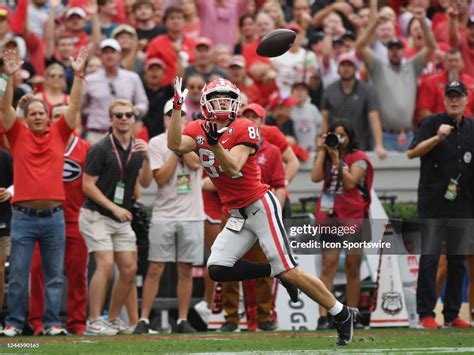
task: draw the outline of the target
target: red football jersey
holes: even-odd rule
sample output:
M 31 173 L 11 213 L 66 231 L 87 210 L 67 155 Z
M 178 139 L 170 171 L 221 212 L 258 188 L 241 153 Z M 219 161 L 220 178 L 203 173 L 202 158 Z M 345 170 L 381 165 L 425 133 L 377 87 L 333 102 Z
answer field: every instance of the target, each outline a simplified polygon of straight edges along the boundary
M 277 126 L 262 125 L 260 128 L 260 132 L 263 139 L 276 146 L 280 151 L 283 154 L 286 149 L 287 149 L 289 145 L 284 135 Z
M 268 190 L 269 186 L 261 182 L 261 174 L 255 154 L 249 156 L 240 173 L 232 177 L 228 177 L 222 170 L 214 156 L 206 140 L 205 133 L 200 124 L 205 124 L 206 120 L 197 120 L 189 123 L 182 134 L 192 137 L 195 141 L 197 146 L 197 151 L 202 165 L 206 173 L 212 180 L 219 194 L 219 196 L 226 210 L 242 208 L 260 199 Z M 228 125 L 228 129 L 223 133 L 219 140 L 224 149 L 229 150 L 235 146 L 241 144 L 254 147 L 258 150 L 259 136 L 258 128 L 252 121 L 239 119 L 233 121 Z
M 261 175 L 262 182 L 267 184 L 274 189 L 281 188 L 285 188 L 285 173 L 282 159 L 281 154 L 278 148 L 274 145 L 265 140 L 262 140 L 259 150 L 256 155 L 258 163 L 261 169 Z
M 72 223 L 78 223 L 79 215 L 79 211 L 84 201 L 85 197 L 82 187 L 83 173 L 87 154 L 90 144 L 84 140 L 76 136 L 75 135 L 64 155 L 65 160 L 64 163 L 63 177 L 64 187 L 66 197 L 63 205 L 64 209 L 65 221 L 67 224 Z

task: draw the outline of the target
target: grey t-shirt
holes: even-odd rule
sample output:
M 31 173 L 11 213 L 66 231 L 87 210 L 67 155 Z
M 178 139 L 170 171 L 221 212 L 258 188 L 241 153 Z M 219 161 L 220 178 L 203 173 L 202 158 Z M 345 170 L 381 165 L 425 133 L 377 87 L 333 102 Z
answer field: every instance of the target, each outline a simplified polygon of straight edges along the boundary
M 386 130 L 412 129 L 412 120 L 415 107 L 417 90 L 417 80 L 423 68 L 421 61 L 421 56 L 417 55 L 411 59 L 404 62 L 399 66 L 395 66 L 389 63 L 385 63 L 380 59 L 374 56 L 367 67 L 372 82 L 379 97 L 382 128 Z
M 292 118 L 297 141 L 299 146 L 309 151 L 313 151 L 315 147 L 316 136 L 321 133 L 321 128 L 322 118 L 319 109 L 308 100 L 301 105 L 295 106 L 292 111 Z
M 350 122 L 354 128 L 359 146 L 360 150 L 370 150 L 372 137 L 368 117 L 368 113 L 374 111 L 379 111 L 379 103 L 373 87 L 368 84 L 358 80 L 352 92 L 347 94 L 343 91 L 340 80 L 328 86 L 324 92 L 321 109 L 329 111 L 329 124 L 342 120 Z

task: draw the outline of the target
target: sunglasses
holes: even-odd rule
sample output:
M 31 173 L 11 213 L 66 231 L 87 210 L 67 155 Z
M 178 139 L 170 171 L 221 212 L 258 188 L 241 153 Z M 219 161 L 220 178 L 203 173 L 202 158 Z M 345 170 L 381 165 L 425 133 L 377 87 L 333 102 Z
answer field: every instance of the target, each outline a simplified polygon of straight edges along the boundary
M 125 116 L 128 120 L 136 115 L 132 112 L 124 112 L 126 113 L 119 112 L 115 112 L 117 113 L 113 113 L 113 116 L 118 119 L 122 119 Z
M 108 84 L 109 86 L 110 94 L 115 97 L 117 95 L 114 87 L 112 83 L 113 82 L 109 82 Z

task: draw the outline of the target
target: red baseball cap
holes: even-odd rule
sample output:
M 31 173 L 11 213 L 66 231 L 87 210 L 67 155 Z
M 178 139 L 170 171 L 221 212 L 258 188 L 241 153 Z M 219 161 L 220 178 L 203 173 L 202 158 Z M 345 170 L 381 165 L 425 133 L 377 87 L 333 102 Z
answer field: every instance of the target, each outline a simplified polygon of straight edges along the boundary
M 255 103 L 251 103 L 251 104 L 245 106 L 241 109 L 242 115 L 243 117 L 245 111 L 251 111 L 255 113 L 259 118 L 265 119 L 266 115 L 266 112 L 264 108 L 260 105 Z
M 146 60 L 145 65 L 145 70 L 147 70 L 153 65 L 158 65 L 164 70 L 166 69 L 166 65 L 161 59 L 154 57 L 156 58 L 150 58 Z
M 339 65 L 344 62 L 348 62 L 352 63 L 356 68 L 357 66 L 357 62 L 354 56 L 346 53 L 342 53 L 338 58 L 338 65 Z
M 270 97 L 268 107 L 270 109 L 272 109 L 278 106 L 295 106 L 299 103 L 297 101 L 291 97 L 285 97 L 281 96 L 278 92 Z
M 297 33 L 300 33 L 301 31 L 301 27 L 296 23 L 291 23 L 289 24 L 288 24 L 286 28 L 293 31 Z
M 210 38 L 203 37 L 199 37 L 196 41 L 196 48 L 200 46 L 205 46 L 209 48 L 212 48 L 213 44 L 212 40 L 208 39 Z

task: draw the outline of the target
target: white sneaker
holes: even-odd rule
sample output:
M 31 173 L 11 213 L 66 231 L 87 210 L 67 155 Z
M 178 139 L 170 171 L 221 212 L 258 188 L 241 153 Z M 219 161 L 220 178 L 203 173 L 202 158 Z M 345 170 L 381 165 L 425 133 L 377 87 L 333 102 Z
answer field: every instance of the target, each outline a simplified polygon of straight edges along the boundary
M 86 334 L 89 335 L 115 335 L 119 332 L 116 329 L 112 328 L 110 323 L 107 321 L 100 318 L 92 322 L 88 323 L 86 330 Z
M 202 300 L 194 306 L 194 309 L 198 314 L 201 318 L 205 324 L 208 324 L 212 313 L 211 311 L 212 310 L 208 308 L 208 303 L 203 300 Z
M 22 331 L 19 329 L 13 326 L 9 325 L 10 326 L 6 326 L 1 332 L 0 335 L 5 336 L 11 337 L 18 336 L 22 334 Z
M 68 331 L 60 326 L 52 326 L 46 330 L 44 334 L 46 335 L 53 336 L 66 336 Z
M 116 331 L 120 334 L 123 333 L 127 330 L 128 326 L 122 319 L 118 318 L 110 321 L 109 319 L 110 327 L 113 329 L 118 330 Z
M 125 334 L 129 335 L 133 334 L 135 329 L 136 325 L 130 325 L 132 326 L 128 326 L 125 330 L 120 332 L 121 334 Z

